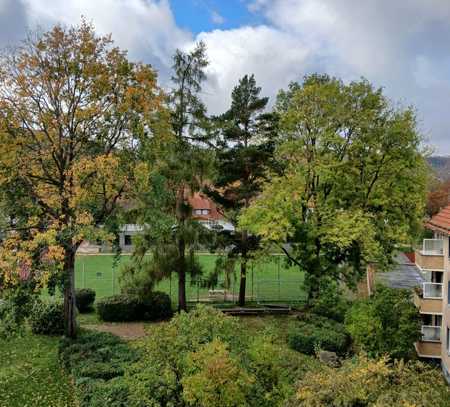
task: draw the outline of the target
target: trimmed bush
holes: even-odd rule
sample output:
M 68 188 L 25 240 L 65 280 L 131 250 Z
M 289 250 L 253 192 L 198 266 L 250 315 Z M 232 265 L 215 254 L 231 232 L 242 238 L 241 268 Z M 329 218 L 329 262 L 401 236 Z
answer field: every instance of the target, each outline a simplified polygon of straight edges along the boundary
M 138 320 L 138 314 L 139 302 L 137 298 L 124 295 L 116 295 L 97 300 L 97 309 L 100 319 L 111 322 L 124 322 Z
M 95 300 L 96 294 L 94 290 L 89 288 L 86 288 L 82 289 L 78 289 L 75 291 L 76 303 L 77 308 L 80 313 L 83 313 L 91 311 L 93 309 L 93 305 Z
M 150 292 L 144 300 L 134 296 L 121 295 L 117 295 L 101 299 L 97 303 L 97 310 L 100 317 L 103 321 L 116 322 L 136 321 L 141 320 L 149 321 L 165 319 L 172 316 L 172 311 L 170 298 L 167 294 L 160 292 Z
M 350 343 L 349 336 L 345 329 L 344 325 L 333 320 L 318 316 L 312 316 L 295 324 L 290 330 L 288 334 L 288 342 L 291 349 L 307 354 L 314 354 L 316 346 L 326 350 L 335 352 L 339 354 L 345 354 L 348 349 Z
M 60 335 L 64 333 L 64 310 L 63 303 L 58 301 L 46 301 L 38 300 L 34 303 L 29 320 L 31 329 L 34 334 L 51 335 Z

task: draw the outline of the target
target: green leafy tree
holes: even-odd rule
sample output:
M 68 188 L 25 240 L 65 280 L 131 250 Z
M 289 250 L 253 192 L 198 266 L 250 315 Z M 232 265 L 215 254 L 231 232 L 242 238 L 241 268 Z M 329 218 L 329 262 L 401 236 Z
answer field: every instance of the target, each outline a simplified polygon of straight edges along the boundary
M 242 210 L 249 207 L 251 202 L 260 192 L 268 169 L 274 166 L 273 160 L 274 142 L 276 134 L 276 115 L 264 112 L 268 102 L 268 97 L 260 97 L 261 88 L 256 85 L 254 75 L 245 75 L 239 82 L 232 92 L 230 109 L 217 119 L 219 131 L 216 140 L 216 177 L 212 187 L 207 189 L 208 194 L 220 205 L 228 219 L 235 227 L 234 232 L 222 232 L 224 246 L 228 248 L 228 257 L 240 261 L 240 284 L 238 301 L 241 306 L 245 304 L 247 265 L 253 251 L 259 247 L 259 238 L 255 235 L 251 235 L 246 228 L 239 228 L 238 223 L 238 218 Z
M 341 81 L 324 75 L 310 75 L 300 84 L 292 84 L 288 90 L 280 93 L 277 106 L 280 115 L 281 141 L 276 153 L 278 159 L 285 164 L 282 175 L 272 175 L 260 194 L 240 219 L 240 227 L 261 235 L 265 242 L 278 243 L 290 261 L 306 273 L 305 284 L 311 301 L 318 295 L 320 281 L 325 275 L 353 286 L 363 272 L 368 261 L 377 261 L 380 267 L 389 267 L 397 243 L 410 241 L 421 227 L 424 205 L 427 173 L 413 109 L 394 108 L 383 94 L 381 89 L 375 89 L 365 80 L 345 84 Z
M 379 286 L 371 298 L 355 302 L 347 314 L 345 323 L 348 331 L 352 337 L 355 346 L 370 356 L 376 357 L 388 354 L 393 358 L 410 358 L 415 356 L 414 343 L 420 339 L 420 316 L 411 299 L 412 293 L 408 290 L 393 289 Z

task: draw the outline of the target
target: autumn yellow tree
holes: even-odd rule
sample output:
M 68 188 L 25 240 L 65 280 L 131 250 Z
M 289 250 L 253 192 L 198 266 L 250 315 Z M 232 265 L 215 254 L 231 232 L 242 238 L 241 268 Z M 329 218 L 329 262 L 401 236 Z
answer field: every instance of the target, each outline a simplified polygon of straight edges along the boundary
M 97 36 L 92 25 L 82 21 L 80 25 L 68 28 L 56 26 L 48 32 L 32 34 L 15 49 L 2 55 L 0 63 L 0 188 L 2 202 L 6 202 L 8 224 L 0 250 L 0 283 L 4 286 L 14 285 L 22 279 L 34 279 L 37 287 L 44 287 L 51 278 L 60 278 L 63 286 L 66 335 L 73 338 L 76 334 L 74 286 L 74 267 L 76 250 L 85 238 L 108 238 L 106 225 L 116 216 L 121 200 L 125 199 L 130 188 L 138 159 L 138 149 L 143 139 L 156 138 L 165 128 L 164 96 L 158 87 L 156 73 L 149 65 L 129 62 L 126 53 L 114 46 L 110 36 Z

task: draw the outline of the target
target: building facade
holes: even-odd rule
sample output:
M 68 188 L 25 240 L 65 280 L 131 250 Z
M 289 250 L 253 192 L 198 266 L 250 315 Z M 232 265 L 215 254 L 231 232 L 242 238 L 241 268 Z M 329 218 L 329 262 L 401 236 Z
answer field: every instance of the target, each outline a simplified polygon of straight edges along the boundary
M 427 223 L 426 227 L 434 233 L 432 238 L 423 240 L 421 249 L 415 251 L 414 262 L 424 279 L 419 288 L 415 290 L 414 301 L 420 312 L 422 320 L 422 340 L 416 343 L 417 352 L 420 357 L 427 358 L 440 359 L 444 375 L 449 383 L 450 381 L 450 263 L 449 257 L 450 235 L 450 205 L 444 208 Z

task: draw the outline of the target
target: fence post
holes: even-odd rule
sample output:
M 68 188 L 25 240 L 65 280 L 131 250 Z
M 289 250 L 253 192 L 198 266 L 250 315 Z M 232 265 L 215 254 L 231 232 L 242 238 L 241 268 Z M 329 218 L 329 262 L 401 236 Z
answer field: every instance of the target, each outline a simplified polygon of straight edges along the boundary
M 253 261 L 251 264 L 251 280 L 252 294 L 252 298 L 253 302 L 255 300 L 254 293 L 254 272 Z
M 83 284 L 83 288 L 86 288 L 85 270 L 85 260 L 83 257 L 82 270 L 82 274 Z
M 280 272 L 280 261 L 279 257 L 277 257 L 278 273 L 278 301 L 282 300 L 281 299 L 281 289 Z
M 115 272 L 115 268 L 113 265 L 112 270 L 112 295 L 115 295 L 115 278 L 114 280 Z
M 197 303 L 199 303 L 199 293 L 200 281 L 197 277 Z

